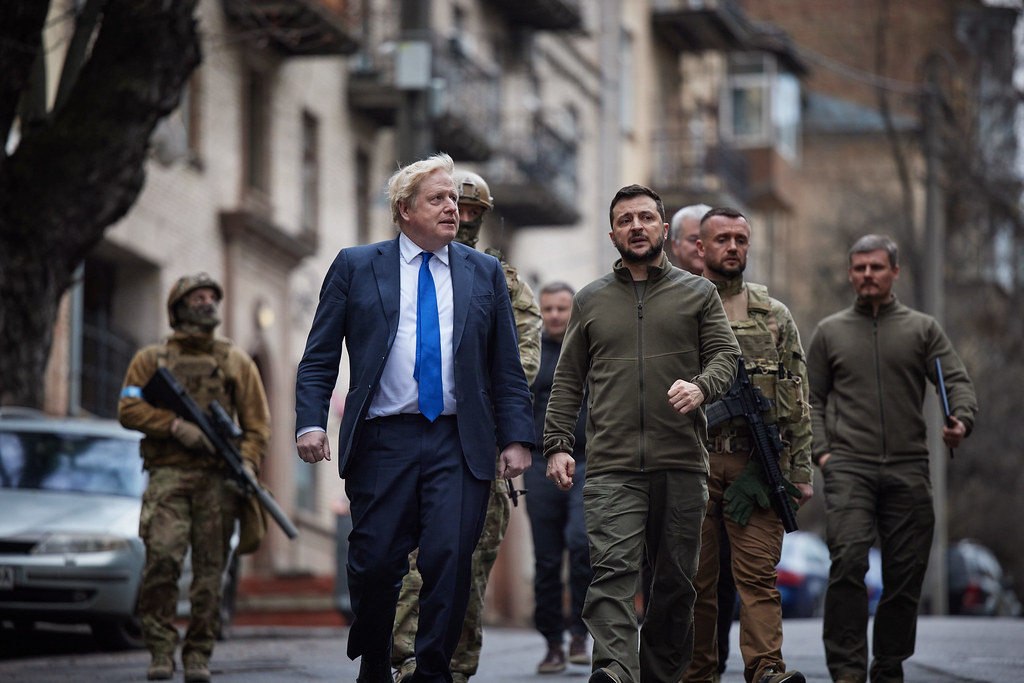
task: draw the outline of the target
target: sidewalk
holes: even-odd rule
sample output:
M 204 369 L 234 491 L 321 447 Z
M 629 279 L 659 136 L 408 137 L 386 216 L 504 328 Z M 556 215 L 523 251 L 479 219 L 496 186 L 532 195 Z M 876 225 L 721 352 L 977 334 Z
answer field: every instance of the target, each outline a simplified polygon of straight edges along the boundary
M 359 665 L 345 657 L 346 627 L 238 626 L 231 639 L 217 644 L 211 666 L 215 683 L 283 683 L 304 681 L 354 681 Z M 987 683 L 1018 680 L 1024 668 L 1024 619 L 924 617 L 919 622 L 917 654 L 905 664 L 905 683 Z M 63 683 L 73 681 L 136 682 L 144 679 L 149 654 L 142 650 L 110 653 L 70 649 L 58 634 L 53 653 L 17 659 L 0 660 L 0 680 L 39 683 Z M 534 672 L 545 648 L 540 636 L 531 630 L 485 627 L 482 657 L 474 683 L 585 683 L 590 675 L 589 667 L 571 666 L 561 674 L 538 675 Z M 830 683 L 821 642 L 821 619 L 796 619 L 784 621 L 785 642 L 784 651 L 789 666 L 803 671 L 809 683 Z M 743 683 L 742 666 L 737 648 L 738 628 L 732 628 L 732 646 L 723 683 Z M 175 680 L 181 681 L 180 668 Z

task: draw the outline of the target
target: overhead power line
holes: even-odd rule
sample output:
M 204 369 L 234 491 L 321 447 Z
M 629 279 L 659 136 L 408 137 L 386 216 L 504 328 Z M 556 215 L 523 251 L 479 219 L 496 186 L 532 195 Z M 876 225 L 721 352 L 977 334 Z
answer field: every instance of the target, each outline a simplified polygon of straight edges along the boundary
M 881 88 L 893 92 L 905 94 L 920 94 L 924 88 L 924 82 L 910 82 L 882 76 L 847 65 L 803 46 L 796 46 L 797 50 L 803 58 L 848 79 L 876 88 Z

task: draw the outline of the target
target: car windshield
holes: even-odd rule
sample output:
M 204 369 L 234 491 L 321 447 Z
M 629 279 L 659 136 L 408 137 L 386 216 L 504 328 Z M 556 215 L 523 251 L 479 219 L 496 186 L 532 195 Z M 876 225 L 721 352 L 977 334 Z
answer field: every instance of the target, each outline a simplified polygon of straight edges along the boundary
M 0 488 L 10 488 L 117 495 L 139 497 L 145 488 L 145 476 L 142 470 L 138 450 L 138 440 L 113 437 L 53 432 L 8 432 L 0 432 Z

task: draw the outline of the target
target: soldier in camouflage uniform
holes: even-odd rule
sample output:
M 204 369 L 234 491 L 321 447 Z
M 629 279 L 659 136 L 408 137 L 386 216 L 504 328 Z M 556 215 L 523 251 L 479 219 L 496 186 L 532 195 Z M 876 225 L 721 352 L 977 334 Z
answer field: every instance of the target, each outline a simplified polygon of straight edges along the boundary
M 740 645 L 747 683 L 803 683 L 805 679 L 799 671 L 787 671 L 781 654 L 782 636 L 781 598 L 776 586 L 776 566 L 780 558 L 784 527 L 772 508 L 759 505 L 761 491 L 768 491 L 758 464 L 750 456 L 754 445 L 743 417 L 737 417 L 708 428 L 709 450 L 708 511 L 703 525 L 699 566 L 694 585 L 698 595 L 694 611 L 694 650 L 684 683 L 710 683 L 718 677 L 717 618 L 718 543 L 722 517 L 731 548 L 732 567 L 740 603 Z M 786 306 L 768 295 L 766 286 L 744 282 L 743 276 L 751 231 L 744 216 L 734 209 L 722 208 L 709 210 L 702 219 L 698 247 L 705 264 L 704 275 L 716 285 L 752 382 L 772 402 L 772 409 L 762 416 L 766 424 L 777 424 L 785 446 L 778 465 L 791 484 L 787 491 L 802 504 L 813 496 L 810 454 L 811 436 L 805 357 L 794 320 Z
M 482 617 L 487 580 L 511 517 L 510 483 L 498 477 L 492 484 L 482 535 L 473 554 L 471 595 L 460 640 L 451 662 L 454 683 L 464 682 L 476 673 L 482 644 Z M 507 262 L 500 251 L 489 247 L 485 252 L 499 259 L 504 271 L 517 328 L 519 352 L 528 383 L 532 384 L 538 372 L 540 363 L 541 315 L 532 290 L 527 283 L 519 279 L 517 270 Z M 418 619 L 418 603 L 422 580 L 416 568 L 416 550 L 410 556 L 410 570 L 403 581 L 396 612 L 392 664 L 399 672 L 396 681 L 402 681 L 415 671 L 414 645 Z M 454 177 L 459 196 L 460 225 L 455 240 L 470 247 L 476 247 L 485 212 L 494 207 L 487 183 L 476 173 L 456 170 Z
M 240 504 L 240 492 L 227 476 L 227 468 L 197 425 L 144 401 L 142 389 L 160 366 L 169 369 L 203 410 L 215 399 L 237 420 L 244 433 L 239 447 L 246 468 L 255 478 L 270 437 L 268 404 L 258 370 L 251 358 L 227 340 L 214 337 L 214 330 L 220 321 L 218 307 L 224 293 L 220 285 L 204 273 L 179 279 L 171 289 L 167 304 L 173 334 L 165 343 L 146 346 L 134 356 L 127 372 L 117 408 L 121 425 L 144 433 L 139 450 L 150 479 L 143 498 L 139 532 L 147 551 L 138 604 L 144 640 L 152 658 L 147 674 L 149 680 L 172 679 L 179 634 L 173 623 L 178 597 L 177 585 L 187 548 L 192 547 L 191 613 L 181 652 L 186 682 L 210 681 L 209 661 L 219 628 L 223 573 Z

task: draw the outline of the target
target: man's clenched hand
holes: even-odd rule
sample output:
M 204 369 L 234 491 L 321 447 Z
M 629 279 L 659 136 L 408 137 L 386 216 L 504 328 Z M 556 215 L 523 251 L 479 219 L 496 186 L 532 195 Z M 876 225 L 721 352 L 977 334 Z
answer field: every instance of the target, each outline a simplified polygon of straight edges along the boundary
M 699 407 L 703 404 L 705 397 L 699 386 L 681 379 L 677 379 L 672 385 L 668 391 L 668 398 L 673 408 L 682 414 L 685 414 Z

